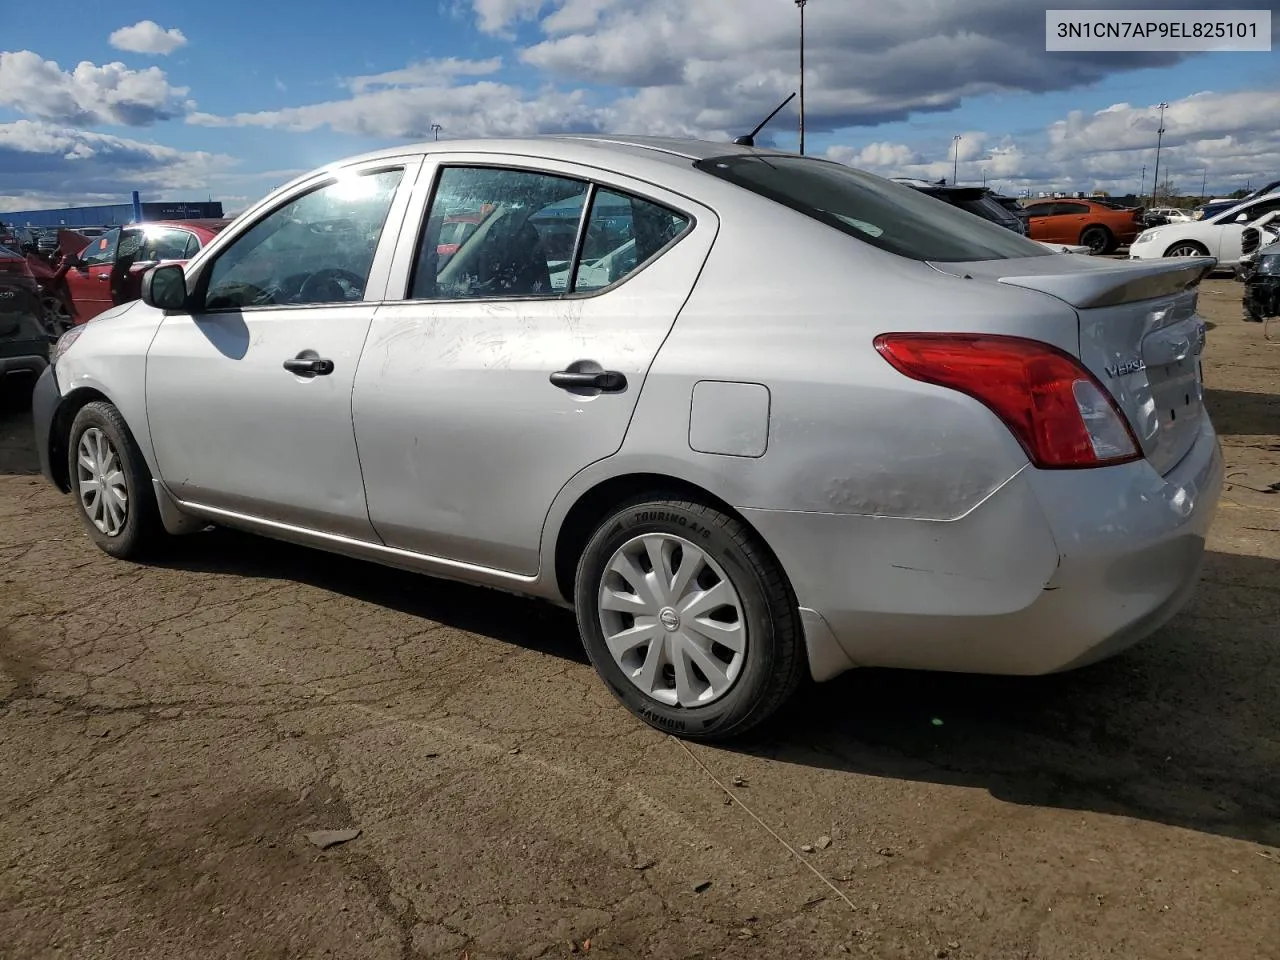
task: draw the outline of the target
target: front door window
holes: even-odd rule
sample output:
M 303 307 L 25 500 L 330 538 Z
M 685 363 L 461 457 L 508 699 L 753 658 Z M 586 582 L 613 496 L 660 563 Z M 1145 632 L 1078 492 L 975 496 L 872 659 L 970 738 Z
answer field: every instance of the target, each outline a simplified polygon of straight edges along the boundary
M 293 305 L 316 305 L 363 301 L 378 242 L 403 173 L 401 168 L 340 177 L 297 198 L 271 213 L 235 240 L 213 263 L 205 299 L 206 310 L 221 310 Z

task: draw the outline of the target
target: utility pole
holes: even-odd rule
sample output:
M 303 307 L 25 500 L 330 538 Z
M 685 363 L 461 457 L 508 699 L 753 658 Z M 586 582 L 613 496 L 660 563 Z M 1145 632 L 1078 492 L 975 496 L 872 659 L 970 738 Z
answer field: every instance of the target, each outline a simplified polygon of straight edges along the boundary
M 1141 204 L 1142 200 L 1145 195 L 1145 163 L 1142 168 L 1140 183 L 1140 188 L 1138 196 L 1139 203 Z
M 1157 193 L 1159 188 L 1159 171 L 1160 155 L 1162 143 L 1162 137 L 1165 130 L 1163 120 L 1164 114 L 1169 105 L 1167 102 L 1162 102 L 1158 105 L 1160 112 L 1160 118 L 1158 132 L 1157 149 L 1155 163 L 1155 170 L 1153 178 L 1153 183 L 1152 206 L 1156 204 Z
M 801 155 L 805 155 L 805 112 L 806 108 L 805 91 L 805 11 L 807 0 L 795 0 L 795 4 L 799 8 L 800 16 L 800 95 L 799 118 L 799 151 Z
M 433 133 L 435 142 L 439 140 L 439 136 L 442 129 L 441 124 L 437 123 L 433 123 L 430 128 Z
M 958 181 L 958 157 L 959 145 L 962 139 L 961 135 L 953 135 L 954 150 L 953 173 L 952 185 L 957 185 Z
M 1202 181 L 1202 187 L 1201 191 L 1200 200 L 1203 202 L 1205 196 L 1207 180 L 1207 167 L 1203 170 Z

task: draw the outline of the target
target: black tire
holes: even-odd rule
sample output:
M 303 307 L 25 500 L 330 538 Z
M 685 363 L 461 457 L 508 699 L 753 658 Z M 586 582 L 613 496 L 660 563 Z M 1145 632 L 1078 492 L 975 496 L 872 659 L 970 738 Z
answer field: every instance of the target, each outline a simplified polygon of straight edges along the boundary
M 78 514 L 90 537 L 105 553 L 121 559 L 137 560 L 149 555 L 165 537 L 160 519 L 149 469 L 127 425 L 115 405 L 105 401 L 95 401 L 84 406 L 75 417 L 68 436 L 68 473 Z M 78 488 L 78 450 L 83 434 L 95 427 L 107 437 L 119 460 L 127 494 L 125 522 L 117 534 L 111 535 L 99 529 L 87 513 Z
M 579 559 L 574 596 L 579 629 L 590 660 L 611 691 L 633 714 L 654 728 L 689 740 L 714 741 L 738 737 L 766 721 L 784 705 L 807 676 L 807 657 L 792 591 L 778 563 L 764 545 L 741 522 L 703 503 L 650 496 L 627 502 L 600 524 Z M 676 535 L 697 546 L 721 567 L 740 599 L 747 638 L 743 664 L 736 680 L 724 695 L 705 706 L 685 707 L 665 704 L 641 691 L 623 671 L 607 647 L 597 601 L 606 568 L 616 551 L 630 540 L 647 532 Z
M 1115 248 L 1115 238 L 1107 228 L 1099 225 L 1094 225 L 1085 229 L 1081 234 L 1079 240 L 1080 245 L 1089 246 L 1094 255 L 1104 255 L 1112 252 Z

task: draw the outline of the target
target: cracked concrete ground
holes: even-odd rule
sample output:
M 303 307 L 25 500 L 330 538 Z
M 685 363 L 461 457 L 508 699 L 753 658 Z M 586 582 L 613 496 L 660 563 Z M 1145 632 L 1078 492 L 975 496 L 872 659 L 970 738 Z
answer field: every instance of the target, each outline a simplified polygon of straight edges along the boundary
M 686 747 L 631 720 L 585 665 L 570 617 L 551 608 L 222 531 L 182 539 L 163 563 L 143 566 L 114 561 L 94 549 L 65 499 L 38 478 L 26 413 L 8 411 L 0 429 L 0 958 L 447 958 L 550 957 L 919 958 L 1280 957 L 1280 496 L 1259 492 L 1280 479 L 1280 352 L 1240 319 L 1238 284 L 1206 284 L 1208 398 L 1232 471 L 1200 589 L 1189 608 L 1154 639 L 1118 659 L 1066 676 L 1029 680 L 863 672 L 816 690 L 762 738 L 733 748 Z M 308 830 L 359 827 L 357 839 L 322 851 L 305 840 Z

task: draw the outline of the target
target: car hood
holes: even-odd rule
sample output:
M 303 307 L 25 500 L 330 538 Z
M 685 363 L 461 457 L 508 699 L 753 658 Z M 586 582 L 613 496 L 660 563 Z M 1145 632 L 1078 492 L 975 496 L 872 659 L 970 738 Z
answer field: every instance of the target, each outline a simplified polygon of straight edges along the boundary
M 1151 237 L 1157 236 L 1167 239 L 1198 239 L 1210 234 L 1212 230 L 1220 229 L 1221 225 L 1208 223 L 1201 221 L 1180 222 L 1176 221 L 1143 230 L 1141 234 Z
M 87 323 L 92 323 L 97 324 L 110 321 L 124 315 L 140 305 L 141 301 L 137 300 L 133 300 L 128 302 L 112 307 L 90 319 Z

